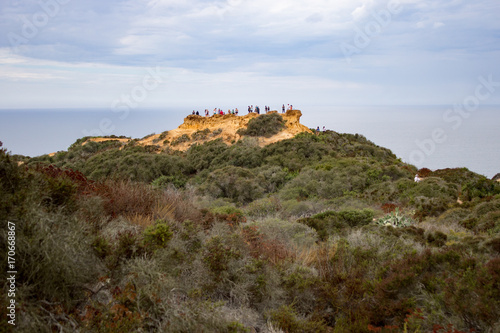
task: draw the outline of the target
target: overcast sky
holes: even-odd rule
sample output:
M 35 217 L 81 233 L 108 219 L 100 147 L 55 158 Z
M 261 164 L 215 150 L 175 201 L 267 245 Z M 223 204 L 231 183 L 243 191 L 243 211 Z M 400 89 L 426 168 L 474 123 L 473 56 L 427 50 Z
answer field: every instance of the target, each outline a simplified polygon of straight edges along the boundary
M 500 0 L 402 0 L 396 1 L 374 0 L 69 0 L 1 0 L 0 8 L 0 108 L 115 107 L 126 104 L 143 107 L 187 106 L 246 105 L 258 100 L 270 105 L 288 102 L 297 105 L 401 105 L 454 104 L 473 94 L 482 77 L 494 82 L 500 81 Z M 481 103 L 500 104 L 500 86 L 493 86 L 496 91 Z

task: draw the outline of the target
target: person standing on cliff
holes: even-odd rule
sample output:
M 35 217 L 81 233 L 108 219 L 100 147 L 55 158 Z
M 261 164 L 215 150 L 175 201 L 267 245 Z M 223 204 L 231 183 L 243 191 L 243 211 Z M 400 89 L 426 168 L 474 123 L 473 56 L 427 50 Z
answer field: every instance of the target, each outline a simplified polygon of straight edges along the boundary
M 283 103 L 282 108 L 282 113 L 285 113 L 285 107 Z

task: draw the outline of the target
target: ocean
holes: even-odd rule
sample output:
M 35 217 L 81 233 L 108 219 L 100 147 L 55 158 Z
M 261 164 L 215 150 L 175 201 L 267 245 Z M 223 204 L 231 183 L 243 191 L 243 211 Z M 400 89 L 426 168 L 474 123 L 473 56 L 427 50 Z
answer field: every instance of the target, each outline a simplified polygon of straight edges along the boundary
M 300 122 L 310 128 L 323 127 L 341 133 L 359 133 L 376 144 L 390 149 L 403 161 L 419 167 L 426 167 L 432 170 L 446 168 L 464 167 L 490 178 L 500 172 L 500 150 L 498 146 L 500 142 L 500 106 L 481 106 L 472 111 L 454 110 L 452 106 L 358 106 L 354 107 L 338 106 L 297 106 L 304 113 Z M 113 112 L 109 109 L 34 109 L 0 110 L 0 140 L 10 153 L 31 156 L 36 156 L 67 149 L 77 139 L 87 135 L 121 135 L 140 138 L 152 133 L 158 133 L 176 128 L 192 110 L 187 108 L 135 109 L 129 112 Z M 238 110 L 246 110 L 246 106 L 240 106 Z

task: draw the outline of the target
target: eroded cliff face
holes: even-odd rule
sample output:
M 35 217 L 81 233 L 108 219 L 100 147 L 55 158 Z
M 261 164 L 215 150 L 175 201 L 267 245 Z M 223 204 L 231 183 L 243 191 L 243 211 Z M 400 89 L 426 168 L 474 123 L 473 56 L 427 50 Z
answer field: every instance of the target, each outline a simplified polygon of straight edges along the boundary
M 185 151 L 192 145 L 196 143 L 201 144 L 205 142 L 221 138 L 225 143 L 230 144 L 237 142 L 242 137 L 236 132 L 240 129 L 245 129 L 251 119 L 261 116 L 255 113 L 251 113 L 241 116 L 231 115 L 215 115 L 208 117 L 194 115 L 190 115 L 184 119 L 184 123 L 177 128 L 163 133 L 154 135 L 138 141 L 138 144 L 145 145 L 153 145 L 158 146 L 162 150 L 167 148 L 175 150 Z M 311 130 L 299 122 L 302 115 L 301 110 L 288 110 L 285 114 L 279 113 L 285 121 L 285 128 L 277 134 L 269 138 L 259 137 L 255 138 L 260 146 L 264 146 L 279 141 L 291 138 L 300 133 L 305 132 L 311 132 Z M 93 141 L 101 141 L 106 140 L 105 138 L 94 138 Z M 277 113 L 277 111 L 271 111 L 271 113 Z

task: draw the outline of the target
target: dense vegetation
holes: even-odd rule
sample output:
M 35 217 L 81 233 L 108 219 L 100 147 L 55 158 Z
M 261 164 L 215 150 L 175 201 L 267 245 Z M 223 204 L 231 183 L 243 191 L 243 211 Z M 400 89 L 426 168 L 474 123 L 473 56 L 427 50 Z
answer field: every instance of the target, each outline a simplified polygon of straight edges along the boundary
M 76 331 L 87 332 L 493 332 L 500 328 L 500 183 L 464 169 L 420 170 L 423 182 L 412 181 L 417 168 L 403 163 L 387 149 L 376 146 L 363 136 L 328 132 L 302 135 L 261 148 L 249 136 L 229 147 L 219 139 L 191 147 L 187 152 L 159 152 L 152 148 L 112 141 L 98 143 L 81 139 L 64 152 L 30 159 L 20 165 L 15 157 L 0 149 L 0 249 L 7 254 L 7 221 L 16 222 L 18 332 Z M 6 327 L 7 298 L 1 297 L 1 327 Z M 2 256 L 2 267 L 7 267 L 6 256 Z
M 239 135 L 244 135 L 256 137 L 262 136 L 265 137 L 270 137 L 278 133 L 285 128 L 285 122 L 282 117 L 282 116 L 277 113 L 271 113 L 269 114 L 264 114 L 250 120 L 246 128 L 244 129 L 239 129 L 238 132 Z

